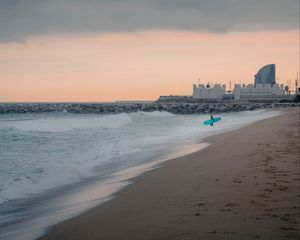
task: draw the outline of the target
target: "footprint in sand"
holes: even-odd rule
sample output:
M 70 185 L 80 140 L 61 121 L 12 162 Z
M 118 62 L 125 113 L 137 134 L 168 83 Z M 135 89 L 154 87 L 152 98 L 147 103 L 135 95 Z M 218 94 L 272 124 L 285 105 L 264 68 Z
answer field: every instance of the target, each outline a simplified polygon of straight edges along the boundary
M 291 226 L 283 226 L 279 229 L 283 230 L 296 231 L 297 231 L 299 230 Z
M 252 239 L 253 238 L 257 238 L 255 239 L 260 238 L 260 235 L 253 235 Z
M 288 171 L 284 171 L 280 170 L 282 171 L 277 171 L 277 173 L 288 173 Z
M 267 199 L 264 201 L 272 203 L 276 203 L 280 201 L 276 199 Z
M 258 202 L 256 201 L 252 200 L 249 202 L 258 206 L 263 207 L 268 206 L 266 204 Z
M 275 173 L 274 170 L 270 169 L 267 169 L 263 171 L 266 173 L 271 173 L 275 175 L 276 177 L 277 175 L 273 173 Z
M 261 193 L 263 194 L 259 194 L 256 196 L 263 198 L 270 198 L 270 196 L 269 196 L 265 193 Z
M 290 221 L 290 219 L 285 217 L 284 217 L 279 218 L 283 221 Z
M 276 180 L 276 182 L 285 183 L 291 183 L 289 181 L 283 180 L 279 179 L 281 180 Z
M 231 234 L 229 235 L 237 234 L 234 232 L 227 232 L 225 231 L 222 233 L 227 234 Z
M 273 190 L 269 189 L 264 189 L 265 192 L 273 192 Z
M 198 206 L 203 206 L 207 204 L 202 202 L 198 204 L 196 205 Z
M 237 206 L 239 204 L 235 203 L 228 203 L 224 206 L 226 207 L 233 206 Z
M 289 174 L 282 174 L 278 173 L 280 174 L 275 174 L 275 176 L 289 176 Z
M 230 212 L 232 210 L 228 208 L 228 209 L 223 208 L 225 209 L 220 209 L 220 211 L 225 212 Z
M 275 189 L 277 189 L 281 191 L 285 191 L 288 190 L 288 187 L 284 186 L 280 186 Z
M 284 236 L 288 239 L 297 239 L 298 238 L 298 234 L 294 235 L 291 234 Z
M 273 210 L 273 208 L 272 208 L 263 209 L 267 212 L 272 212 Z
M 296 220 L 291 220 L 287 223 L 294 224 L 298 224 L 298 221 Z
M 243 182 L 239 179 L 234 179 L 233 182 L 236 183 L 241 183 Z

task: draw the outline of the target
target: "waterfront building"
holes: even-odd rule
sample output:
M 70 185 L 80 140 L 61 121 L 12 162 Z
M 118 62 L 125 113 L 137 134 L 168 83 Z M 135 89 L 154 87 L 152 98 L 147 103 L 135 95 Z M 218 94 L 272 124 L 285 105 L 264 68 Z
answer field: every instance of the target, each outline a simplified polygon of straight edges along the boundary
M 211 86 L 208 84 L 205 86 L 204 84 L 200 84 L 198 85 L 194 84 L 193 87 L 193 98 L 197 99 L 210 100 L 222 100 L 224 97 L 226 89 L 226 87 L 225 85 L 215 84 Z
M 295 95 L 291 95 L 287 88 L 282 84 L 280 85 L 276 83 L 275 78 L 275 72 L 276 68 L 275 64 L 269 64 L 259 69 L 259 70 L 255 76 L 254 83 L 246 85 L 234 84 L 234 90 L 228 94 L 226 94 L 226 85 L 216 84 L 212 85 L 208 84 L 207 85 L 201 84 L 193 84 L 193 92 L 192 96 L 160 96 L 159 101 L 170 102 L 219 102 L 226 101 L 224 102 L 233 101 L 258 102 L 270 102 L 293 101 L 298 93 L 299 94 L 298 98 L 300 98 L 300 92 L 296 93 Z
M 234 100 L 246 101 L 257 102 L 274 102 L 285 100 L 293 100 L 294 96 L 286 94 L 283 84 L 279 85 L 280 84 L 250 84 L 246 86 L 242 86 L 239 84 L 235 84 L 233 93 L 234 95 Z
M 235 84 L 233 93 L 234 95 L 234 100 L 248 101 L 259 102 L 276 102 L 286 100 L 293 100 L 294 96 L 288 94 L 283 85 L 276 84 L 275 77 L 275 71 L 276 69 L 275 64 L 266 65 L 260 69 L 255 76 L 254 84 L 250 84 L 246 86 L 245 85 Z
M 255 82 L 254 84 L 255 86 L 259 84 L 265 85 L 266 84 L 271 84 L 271 85 L 276 83 L 275 78 L 275 64 L 268 64 L 270 65 L 266 65 L 260 69 L 259 70 L 255 76 Z

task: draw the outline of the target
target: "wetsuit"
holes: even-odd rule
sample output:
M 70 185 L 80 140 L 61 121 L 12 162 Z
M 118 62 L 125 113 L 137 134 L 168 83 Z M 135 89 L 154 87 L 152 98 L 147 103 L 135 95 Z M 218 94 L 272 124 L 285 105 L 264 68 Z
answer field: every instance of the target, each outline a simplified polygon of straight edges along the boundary
M 211 113 L 211 120 L 215 121 L 214 120 L 213 115 Z M 213 122 L 209 125 L 212 126 L 213 126 Z

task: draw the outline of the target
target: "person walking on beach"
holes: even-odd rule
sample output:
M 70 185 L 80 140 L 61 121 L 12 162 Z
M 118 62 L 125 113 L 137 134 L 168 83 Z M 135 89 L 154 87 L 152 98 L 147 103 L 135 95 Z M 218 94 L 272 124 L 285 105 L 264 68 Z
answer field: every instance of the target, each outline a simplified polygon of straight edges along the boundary
M 214 126 L 213 125 L 214 118 L 212 114 L 209 116 L 211 116 L 212 124 L 211 122 L 210 126 Z

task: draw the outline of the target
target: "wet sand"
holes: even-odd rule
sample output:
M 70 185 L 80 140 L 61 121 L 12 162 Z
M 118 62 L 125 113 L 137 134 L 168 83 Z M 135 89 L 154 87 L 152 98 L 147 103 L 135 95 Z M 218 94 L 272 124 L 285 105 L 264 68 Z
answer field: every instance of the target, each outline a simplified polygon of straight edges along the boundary
M 98 239 L 109 240 L 192 239 L 300 239 L 299 223 L 300 219 L 300 174 L 299 163 L 300 159 L 299 128 L 299 108 L 286 111 L 282 115 L 255 123 L 246 127 L 206 139 L 211 145 L 201 151 L 163 163 L 161 167 L 146 173 L 135 179 L 135 183 L 122 190 L 112 201 L 93 209 L 86 213 L 56 226 L 42 239 Z

